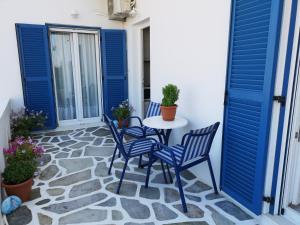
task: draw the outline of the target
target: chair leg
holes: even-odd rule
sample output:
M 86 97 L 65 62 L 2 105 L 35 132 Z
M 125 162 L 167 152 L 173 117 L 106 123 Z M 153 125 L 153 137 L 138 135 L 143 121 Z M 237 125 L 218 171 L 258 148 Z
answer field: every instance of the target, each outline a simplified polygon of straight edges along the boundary
M 119 149 L 118 158 L 122 157 L 121 156 L 121 151 Z
M 149 159 L 146 178 L 145 184 L 145 188 L 148 188 L 150 174 L 152 165 L 154 161 L 154 156 L 153 158 L 152 154 L 150 154 Z
M 166 184 L 168 184 L 168 180 L 167 179 L 165 170 L 164 165 L 162 160 L 160 160 L 162 170 L 164 179 Z
M 168 175 L 169 175 L 170 183 L 173 183 L 173 180 L 172 175 L 170 171 L 169 165 L 167 164 L 166 164 Z
M 138 168 L 142 168 L 142 155 L 140 155 L 139 159 Z
M 208 159 L 207 159 L 210 172 L 213 185 L 215 193 L 216 194 L 218 194 L 218 192 L 216 184 L 214 175 L 211 163 L 209 156 Z
M 111 161 L 110 166 L 108 171 L 108 175 L 112 174 L 111 173 L 112 166 L 114 161 L 117 150 L 117 148 L 118 150 L 117 145 L 114 150 L 114 151 Z
M 117 190 L 117 192 L 115 193 L 119 194 L 120 192 L 121 185 L 124 177 L 127 166 L 129 159 L 125 159 L 126 161 L 125 160 L 125 165 L 124 165 L 122 173 L 120 179 Z
M 183 190 L 180 176 L 180 173 L 176 167 L 175 166 L 175 171 L 177 182 L 180 195 L 181 200 L 184 213 L 188 212 L 187 211 L 187 208 L 185 199 Z

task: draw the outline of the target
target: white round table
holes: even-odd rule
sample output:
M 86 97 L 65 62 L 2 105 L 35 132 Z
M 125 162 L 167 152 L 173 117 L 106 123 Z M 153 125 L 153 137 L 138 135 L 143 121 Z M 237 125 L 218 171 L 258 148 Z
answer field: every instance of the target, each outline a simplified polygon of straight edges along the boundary
M 164 139 L 164 144 L 167 145 L 168 145 L 169 138 L 171 133 L 172 129 L 180 128 L 186 126 L 188 123 L 187 119 L 184 118 L 176 115 L 175 120 L 171 121 L 164 121 L 162 118 L 162 116 L 155 116 L 153 117 L 149 117 L 143 120 L 143 125 L 148 127 L 151 128 L 162 130 L 162 133 L 161 133 Z

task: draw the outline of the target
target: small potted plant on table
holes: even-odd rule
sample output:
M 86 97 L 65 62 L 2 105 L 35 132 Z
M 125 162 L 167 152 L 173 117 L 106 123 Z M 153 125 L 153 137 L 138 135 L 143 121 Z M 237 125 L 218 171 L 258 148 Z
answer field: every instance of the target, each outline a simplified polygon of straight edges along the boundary
M 163 120 L 168 121 L 173 121 L 175 118 L 177 106 L 175 103 L 178 99 L 180 90 L 178 89 L 176 85 L 170 84 L 169 84 L 162 88 L 163 96 L 163 98 L 161 104 L 161 112 Z
M 41 155 L 44 151 L 42 146 L 37 146 L 31 138 L 17 137 L 14 141 L 10 143 L 10 148 L 4 149 L 4 153 L 7 165 L 3 173 L 3 179 L 2 184 L 6 191 L 7 195 L 15 195 L 21 198 L 23 202 L 29 200 L 30 198 L 33 177 L 38 165 L 37 160 Z
M 123 121 L 129 117 L 130 117 L 132 110 L 133 112 L 133 107 L 130 105 L 128 100 L 124 100 L 119 106 L 115 108 L 113 106 L 112 110 L 113 116 L 117 119 L 118 123 L 118 127 L 121 128 L 122 128 L 123 124 Z M 127 127 L 129 126 L 129 122 L 127 119 L 125 126 Z

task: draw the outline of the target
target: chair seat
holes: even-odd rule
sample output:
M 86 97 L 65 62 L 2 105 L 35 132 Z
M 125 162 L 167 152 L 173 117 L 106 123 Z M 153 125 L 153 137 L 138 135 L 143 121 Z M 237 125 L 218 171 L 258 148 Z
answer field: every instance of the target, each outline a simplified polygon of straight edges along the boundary
M 172 158 L 171 153 L 170 151 L 164 148 L 162 150 L 156 151 L 152 154 L 155 156 L 161 159 L 169 164 L 173 165 L 174 163 Z M 179 164 L 181 160 L 184 150 L 184 146 L 180 145 L 177 145 L 169 147 L 173 151 L 176 161 L 177 164 Z
M 151 150 L 151 146 L 152 148 L 153 142 L 150 140 L 143 140 L 145 141 L 141 141 L 133 145 L 133 147 L 130 153 L 130 156 L 137 156 L 142 154 L 149 153 Z M 133 143 L 136 140 L 133 140 L 126 143 L 124 143 L 124 149 L 127 154 L 128 154 L 130 147 Z
M 130 128 L 126 128 L 124 133 L 128 135 L 136 138 L 140 138 L 144 137 L 144 135 L 141 129 L 136 127 L 128 127 Z M 142 127 L 146 132 L 146 136 L 151 136 L 156 135 L 156 133 L 154 129 L 153 128 L 149 128 L 149 127 L 144 126 Z

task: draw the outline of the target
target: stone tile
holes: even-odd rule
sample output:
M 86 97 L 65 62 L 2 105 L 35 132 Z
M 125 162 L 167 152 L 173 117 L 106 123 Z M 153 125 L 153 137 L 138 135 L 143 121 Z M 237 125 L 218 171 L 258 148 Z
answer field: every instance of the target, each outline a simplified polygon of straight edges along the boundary
M 178 217 L 178 215 L 166 206 L 160 203 L 152 203 L 152 207 L 153 209 L 157 220 L 161 221 L 170 220 L 174 219 Z
M 52 196 L 57 196 L 62 194 L 66 191 L 64 189 L 60 188 L 52 188 L 54 189 L 50 189 L 46 190 L 49 195 Z
M 69 148 L 75 149 L 79 149 L 89 144 L 88 142 L 80 142 L 78 143 L 77 143 L 73 145 L 69 146 Z
M 46 184 L 44 183 L 40 182 L 35 186 L 44 186 Z
M 188 170 L 185 170 L 180 173 L 180 174 L 184 179 L 188 180 L 192 180 L 196 178 L 196 177 L 193 173 Z
M 87 146 L 85 150 L 85 151 L 84 155 L 87 156 L 96 156 L 105 157 L 112 156 L 114 151 L 114 148 L 112 147 L 99 147 Z
M 55 157 L 56 159 L 67 158 L 69 154 L 65 152 L 59 152 L 59 153 L 55 155 Z
M 9 224 L 10 225 L 25 225 L 30 223 L 32 219 L 32 214 L 30 210 L 29 210 L 27 206 L 22 206 L 18 208 L 10 214 L 7 215 L 7 220 Z
M 194 193 L 198 193 L 209 190 L 212 188 L 207 185 L 199 181 L 196 181 L 194 184 L 184 189 L 188 192 Z
M 38 160 L 38 164 L 41 166 L 47 165 L 51 160 L 51 155 L 49 154 L 41 154 L 43 155 L 36 160 Z
M 124 180 L 128 180 L 137 182 L 141 182 L 144 183 L 146 179 L 146 176 L 143 175 L 130 173 L 126 172 L 124 176 Z M 116 177 L 120 179 L 121 175 L 122 172 L 117 170 L 115 172 Z
M 121 199 L 121 203 L 122 207 L 129 215 L 132 219 L 148 219 L 150 216 L 150 211 L 148 207 L 146 205 L 142 204 L 137 200 L 122 198 Z
M 105 184 L 113 180 L 113 177 L 107 177 L 109 178 L 104 178 L 103 181 L 104 185 Z
M 119 221 L 123 219 L 124 218 L 122 212 L 118 210 L 112 210 L 112 220 L 115 221 Z
M 51 141 L 51 143 L 56 143 L 60 142 L 60 141 L 58 137 L 53 137 Z
M 231 202 L 227 200 L 226 200 L 215 203 L 216 207 L 217 206 L 227 213 L 233 216 L 239 220 L 241 221 L 248 220 L 252 219 L 252 217 L 242 210 L 242 209 Z
M 65 199 L 65 196 L 61 196 L 57 198 L 56 197 L 55 201 L 60 201 Z
M 73 132 L 72 130 L 67 130 L 65 131 L 59 131 L 49 132 L 44 135 L 46 136 L 56 136 L 67 135 Z
M 110 199 L 106 200 L 106 201 L 99 204 L 96 206 L 111 207 L 116 206 L 116 202 L 117 204 L 116 199 L 117 198 L 111 197 Z
M 210 210 L 212 214 L 212 217 L 216 225 L 235 225 L 235 223 L 221 214 L 216 210 L 210 206 L 206 205 L 206 208 Z
M 102 138 L 96 138 L 94 142 L 93 141 L 93 145 L 97 146 L 101 145 L 104 139 Z
M 54 213 L 61 214 L 66 213 L 85 206 L 90 205 L 97 202 L 102 200 L 106 198 L 107 196 L 106 194 L 102 193 L 99 193 L 84 197 L 78 199 L 60 203 L 50 205 L 42 208 L 43 209 Z
M 83 150 L 74 150 L 71 155 L 71 157 L 80 157 L 82 153 Z
M 177 190 L 169 188 L 165 188 L 164 190 L 164 194 L 165 198 L 164 199 L 166 203 L 170 203 L 175 202 L 179 200 L 180 200 L 180 196 Z
M 211 194 L 208 194 L 204 197 L 208 200 L 213 200 L 217 199 L 224 198 L 222 195 L 213 193 L 209 193 Z
M 84 209 L 79 211 L 65 216 L 60 218 L 59 220 L 59 224 L 63 225 L 68 224 L 75 224 L 79 223 L 84 224 L 95 222 L 100 222 L 107 219 L 107 210 L 93 209 Z
M 73 133 L 73 137 L 78 137 L 84 134 L 84 132 L 82 131 L 80 131 L 78 132 L 74 134 Z
M 72 140 L 68 140 L 70 141 L 65 141 L 58 144 L 58 146 L 62 147 L 66 147 L 76 143 L 76 141 Z
M 113 139 L 106 139 L 104 143 L 109 144 L 115 143 Z
M 91 142 L 96 138 L 94 137 L 76 137 L 75 139 L 80 141 L 87 142 Z
M 67 148 L 63 148 L 62 151 L 66 152 L 70 152 L 72 149 Z
M 52 218 L 48 216 L 41 213 L 38 213 L 38 217 L 39 223 L 41 225 L 52 225 Z
M 183 212 L 183 209 L 181 203 L 180 204 L 174 205 L 174 209 L 175 208 L 181 212 L 185 214 L 184 215 L 190 218 L 202 218 L 204 215 L 204 211 L 197 206 L 192 204 L 187 203 L 187 208 L 188 212 L 186 213 Z
M 62 167 L 66 169 L 67 171 L 67 173 L 71 173 L 76 172 L 81 170 L 86 169 L 93 166 L 93 162 L 92 158 L 80 158 L 76 159 L 78 158 L 74 159 L 63 159 L 59 160 L 58 164 Z
M 123 170 L 125 163 L 121 162 L 114 162 L 113 165 L 114 168 Z M 127 166 L 126 170 L 127 170 L 131 169 Z
M 201 197 L 194 196 L 192 195 L 187 195 L 186 193 L 185 197 L 190 200 L 197 202 L 201 202 Z
M 92 133 L 94 135 L 100 137 L 106 136 L 110 134 L 111 134 L 110 130 L 102 128 L 101 128 L 97 130 Z
M 35 204 L 36 205 L 43 205 L 51 201 L 49 200 L 51 199 L 44 199 L 40 201 Z
M 163 173 L 160 173 L 156 175 L 151 181 L 151 183 L 164 184 L 165 184 L 165 179 L 164 181 Z M 169 177 L 167 172 L 166 170 L 166 175 L 169 182 Z M 174 174 L 172 173 L 171 172 L 173 179 L 174 181 Z M 151 180 L 151 177 L 150 178 Z
M 96 180 L 88 181 L 86 182 L 81 184 L 75 185 L 72 187 L 69 193 L 69 197 L 72 198 L 80 196 L 91 193 L 95 191 L 97 191 L 101 189 L 101 185 L 99 180 L 98 179 L 94 179 Z
M 92 132 L 99 128 L 100 127 L 88 127 L 90 128 L 86 128 L 85 131 L 88 132 Z
M 91 170 L 87 170 L 73 174 L 62 177 L 56 180 L 52 181 L 49 183 L 49 187 L 60 186 L 67 186 L 79 182 L 90 179 L 91 177 Z
M 107 167 L 105 162 L 102 162 L 98 163 L 95 169 L 95 176 L 101 177 L 105 177 L 109 176 L 108 174 L 108 170 L 109 168 Z
M 70 137 L 66 135 L 60 137 L 61 139 L 61 140 L 65 141 L 70 140 Z
M 139 196 L 143 198 L 152 199 L 160 199 L 160 192 L 159 188 L 151 187 L 146 188 L 143 186 L 145 185 L 141 186 Z
M 125 181 L 123 181 L 122 184 L 120 191 L 120 195 L 126 196 L 130 197 L 135 196 L 137 189 L 137 185 L 134 183 L 129 182 Z M 106 190 L 107 190 L 113 193 L 116 193 L 117 187 L 119 183 L 118 181 L 116 182 L 111 183 L 106 186 Z
M 209 225 L 207 222 L 203 221 L 190 221 L 188 222 L 184 222 L 174 223 L 162 224 L 165 225 Z
M 59 168 L 55 165 L 50 165 L 46 167 L 40 174 L 39 179 L 43 181 L 44 181 L 48 180 L 52 178 L 59 172 Z
M 156 225 L 152 222 L 146 223 L 138 223 L 128 222 L 123 225 Z
M 34 200 L 40 198 L 41 196 L 40 192 L 40 188 L 34 188 L 36 189 L 32 189 L 31 192 L 30 200 Z
M 59 150 L 59 148 L 55 147 L 53 148 L 46 149 L 46 151 L 47 153 L 54 152 Z
M 50 139 L 50 137 L 45 137 L 41 139 L 41 142 L 45 142 L 44 143 L 49 141 Z

